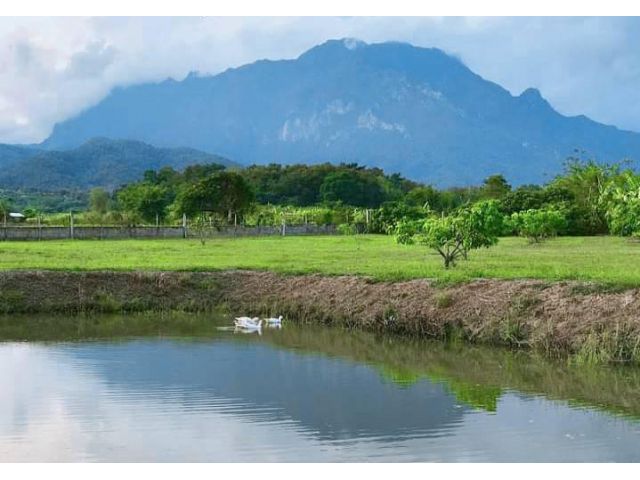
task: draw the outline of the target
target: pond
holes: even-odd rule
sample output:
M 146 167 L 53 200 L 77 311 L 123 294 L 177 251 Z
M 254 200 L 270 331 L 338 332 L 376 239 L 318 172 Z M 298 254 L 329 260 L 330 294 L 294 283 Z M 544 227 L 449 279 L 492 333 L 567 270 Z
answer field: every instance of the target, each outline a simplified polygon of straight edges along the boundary
M 229 317 L 185 314 L 145 315 L 55 318 L 27 316 L 0 317 L 0 461 L 212 462 L 467 461 L 625 461 L 640 461 L 640 370 L 632 368 L 589 367 L 548 360 L 524 353 L 465 345 L 452 345 L 322 327 L 286 324 L 281 330 L 264 330 L 261 335 L 236 333 L 223 327 L 230 324 Z

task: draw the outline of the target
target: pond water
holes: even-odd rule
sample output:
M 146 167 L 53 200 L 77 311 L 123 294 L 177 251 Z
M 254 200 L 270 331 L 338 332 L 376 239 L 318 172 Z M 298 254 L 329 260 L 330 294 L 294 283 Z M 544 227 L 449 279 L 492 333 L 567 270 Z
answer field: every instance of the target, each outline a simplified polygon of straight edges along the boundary
M 462 345 L 448 345 L 320 327 L 286 325 L 282 330 L 266 330 L 261 334 L 238 334 L 218 327 L 230 324 L 229 318 L 191 315 L 67 317 L 0 317 L 0 461 L 173 461 L 177 462 L 326 461 L 640 461 L 640 373 L 639 369 L 574 366 L 521 353 Z

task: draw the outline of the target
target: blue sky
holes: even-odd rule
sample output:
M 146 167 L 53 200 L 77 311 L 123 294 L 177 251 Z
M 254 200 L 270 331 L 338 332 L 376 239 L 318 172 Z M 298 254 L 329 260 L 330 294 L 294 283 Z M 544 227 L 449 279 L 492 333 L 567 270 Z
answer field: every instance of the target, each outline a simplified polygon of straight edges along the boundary
M 190 71 L 214 73 L 262 58 L 293 58 L 309 48 L 330 38 L 354 37 L 369 42 L 396 40 L 428 47 L 435 46 L 459 57 L 475 72 L 517 94 L 529 87 L 537 87 L 556 109 L 567 115 L 585 114 L 595 120 L 640 132 L 640 18 L 557 17 L 547 18 L 517 17 L 313 17 L 259 18 L 253 17 L 107 18 L 0 18 L 0 142 L 13 143 L 39 142 L 47 136 L 54 124 L 99 101 L 115 86 L 172 78 L 181 79 Z

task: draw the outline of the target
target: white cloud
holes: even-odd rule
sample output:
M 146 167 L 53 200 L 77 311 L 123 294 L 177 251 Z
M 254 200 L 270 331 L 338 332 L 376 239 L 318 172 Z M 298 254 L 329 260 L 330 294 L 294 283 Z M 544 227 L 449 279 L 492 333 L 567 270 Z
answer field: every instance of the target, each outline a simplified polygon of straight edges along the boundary
M 309 48 L 330 38 L 359 38 L 368 42 L 399 40 L 422 46 L 435 46 L 459 57 L 476 72 L 517 94 L 529 86 L 537 88 L 564 114 L 585 114 L 597 120 L 640 131 L 640 51 L 636 47 L 640 40 L 640 20 L 631 18 L 423 18 L 370 17 L 239 18 L 4 18 L 0 19 L 0 142 L 39 142 L 48 135 L 54 123 L 77 113 L 102 99 L 114 86 L 161 80 L 167 77 L 182 78 L 190 71 L 213 73 L 262 58 L 293 58 Z

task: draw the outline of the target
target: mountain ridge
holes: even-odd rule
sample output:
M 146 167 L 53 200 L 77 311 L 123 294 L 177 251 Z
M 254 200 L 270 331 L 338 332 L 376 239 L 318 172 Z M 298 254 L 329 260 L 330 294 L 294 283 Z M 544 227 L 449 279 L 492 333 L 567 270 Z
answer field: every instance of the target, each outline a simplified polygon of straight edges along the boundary
M 168 148 L 158 148 L 143 142 L 130 140 L 115 140 L 102 137 L 93 137 L 78 147 L 68 150 L 34 150 L 33 154 L 7 163 L 0 171 L 0 186 L 11 188 L 28 188 L 46 191 L 50 190 L 101 187 L 112 190 L 125 183 L 139 180 L 145 170 L 161 168 L 167 166 L 180 169 L 193 164 L 218 163 L 227 167 L 240 167 L 236 163 L 223 157 L 199 151 L 188 147 Z
M 260 60 L 212 75 L 190 74 L 181 81 L 172 80 L 114 89 L 105 99 L 76 116 L 56 125 L 50 137 L 39 147 L 47 149 L 73 147 L 94 136 L 135 139 L 165 148 L 183 145 L 233 158 L 244 164 L 287 163 L 354 162 L 398 172 L 410 178 L 442 186 L 478 183 L 489 174 L 502 173 L 515 184 L 541 182 L 560 172 L 564 160 L 578 149 L 601 161 L 618 161 L 627 157 L 640 158 L 640 134 L 598 123 L 582 115 L 570 117 L 558 113 L 536 88 L 527 88 L 518 96 L 473 72 L 459 59 L 437 48 L 423 48 L 400 42 L 369 44 L 353 39 L 330 40 L 308 50 L 293 60 Z

